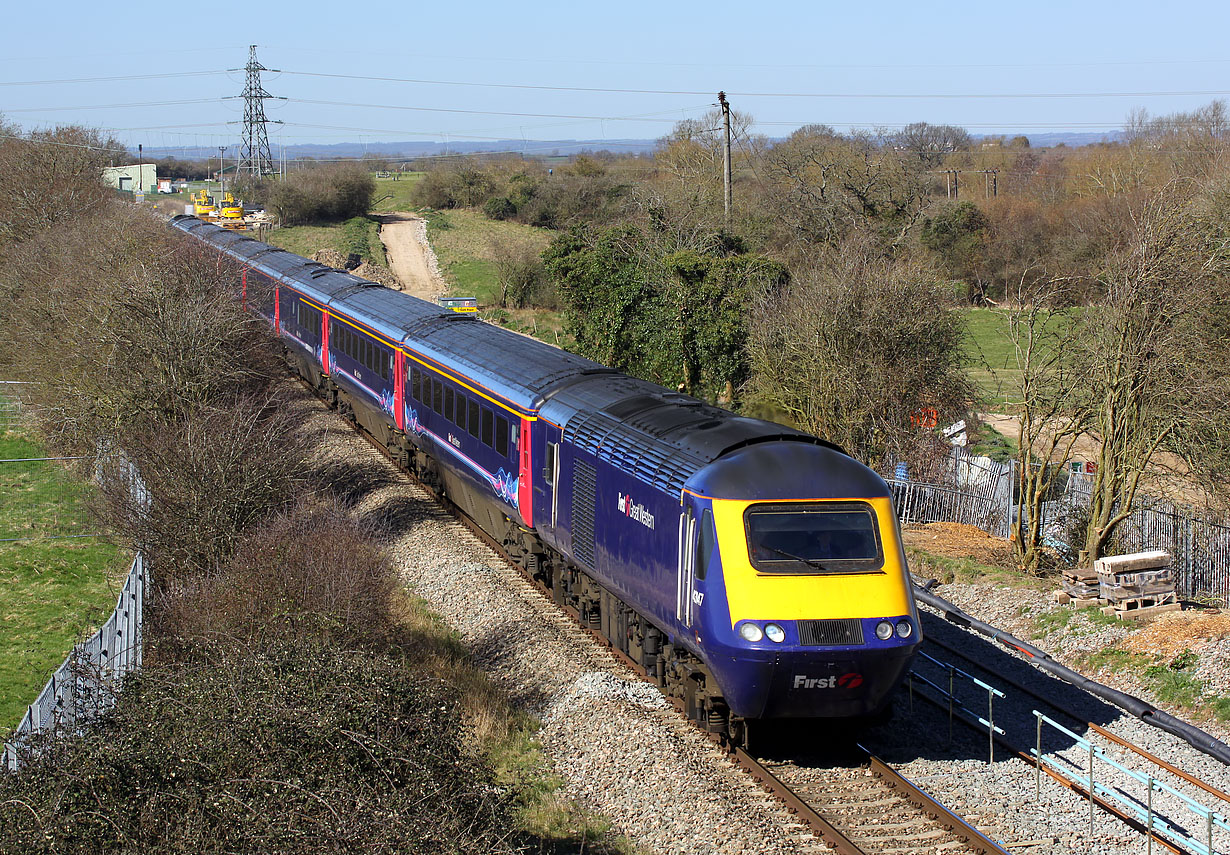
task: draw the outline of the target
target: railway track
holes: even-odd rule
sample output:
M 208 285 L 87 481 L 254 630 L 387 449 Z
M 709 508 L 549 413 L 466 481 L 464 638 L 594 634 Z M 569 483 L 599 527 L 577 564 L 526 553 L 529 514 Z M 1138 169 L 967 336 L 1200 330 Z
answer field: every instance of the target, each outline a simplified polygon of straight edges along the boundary
M 1007 855 L 1006 851 L 888 765 L 861 749 L 854 760 L 828 768 L 818 781 L 815 770 L 789 763 L 760 760 L 740 749 L 724 746 L 733 762 L 751 775 L 768 793 L 787 807 L 817 837 L 813 852 L 836 851 L 845 855 L 921 855 L 925 853 Z M 470 518 L 403 467 L 387 450 L 360 426 L 351 422 L 353 429 L 414 484 L 425 490 L 435 501 L 517 572 L 521 584 L 533 589 L 545 612 L 571 617 L 569 635 L 593 640 L 643 679 L 650 681 L 641 665 L 608 644 L 601 634 L 582 624 L 577 613 L 554 602 L 551 592 L 506 553 L 501 545 Z M 672 700 L 680 716 L 685 718 L 681 704 Z
M 878 758 L 860 749 L 861 758 L 856 763 L 845 763 L 818 770 L 793 763 L 758 760 L 738 749 L 734 753 L 735 760 L 779 798 L 840 855 L 919 855 L 973 853 L 1001 855 L 1007 851 Z

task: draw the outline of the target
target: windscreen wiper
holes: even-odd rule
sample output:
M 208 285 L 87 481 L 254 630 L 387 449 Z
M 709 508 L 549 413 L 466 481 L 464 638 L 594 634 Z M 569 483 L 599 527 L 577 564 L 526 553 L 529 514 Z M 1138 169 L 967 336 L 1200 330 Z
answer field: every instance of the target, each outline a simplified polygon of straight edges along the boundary
M 789 559 L 803 563 L 812 568 L 823 572 L 827 572 L 827 568 L 817 560 L 813 559 L 804 558 L 766 544 L 761 544 L 760 547 L 766 549 Z

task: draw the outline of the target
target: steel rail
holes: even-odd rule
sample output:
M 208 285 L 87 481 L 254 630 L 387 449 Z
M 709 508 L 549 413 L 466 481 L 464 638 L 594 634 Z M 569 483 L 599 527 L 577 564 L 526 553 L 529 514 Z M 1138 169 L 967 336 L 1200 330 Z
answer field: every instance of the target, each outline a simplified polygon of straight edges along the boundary
M 910 780 L 874 755 L 868 754 L 873 774 L 888 780 L 890 787 L 900 787 L 904 795 L 914 804 L 947 829 L 961 838 L 977 851 L 989 855 L 1006 855 L 1006 851 L 968 823 L 960 816 L 936 800 Z
M 867 855 L 867 853 L 827 819 L 804 801 L 788 786 L 758 761 L 741 748 L 735 748 L 731 753 L 734 761 L 771 793 L 782 801 L 791 812 L 841 855 Z
M 1061 703 L 1047 697 L 1016 680 L 997 671 L 993 671 L 967 654 L 941 641 L 929 637 L 924 641 L 935 645 L 988 673 L 994 673 L 996 679 L 1060 712 L 1120 746 L 1133 752 L 1198 788 L 1223 801 L 1230 802 L 1230 795 L 1127 740 L 1073 712 Z

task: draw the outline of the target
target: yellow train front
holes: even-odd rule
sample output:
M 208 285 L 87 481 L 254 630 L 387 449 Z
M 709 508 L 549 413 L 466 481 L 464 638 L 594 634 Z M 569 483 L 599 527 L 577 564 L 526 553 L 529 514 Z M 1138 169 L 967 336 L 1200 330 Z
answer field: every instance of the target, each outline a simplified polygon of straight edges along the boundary
M 695 558 L 680 579 L 678 620 L 689 647 L 695 647 L 712 673 L 731 712 L 746 719 L 875 716 L 885 709 L 922 637 L 898 525 L 887 484 L 871 470 L 830 446 L 788 441 L 755 444 L 718 458 L 689 479 L 684 495 L 684 537 L 695 537 Z

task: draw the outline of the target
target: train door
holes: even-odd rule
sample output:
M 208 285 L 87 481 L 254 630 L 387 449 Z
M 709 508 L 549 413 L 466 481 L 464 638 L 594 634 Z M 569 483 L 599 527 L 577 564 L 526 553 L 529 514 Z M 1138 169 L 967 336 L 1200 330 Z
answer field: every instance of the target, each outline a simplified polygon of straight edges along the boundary
M 555 531 L 561 520 L 560 490 L 561 456 L 560 451 L 561 429 L 549 419 L 540 417 L 533 425 L 532 439 L 533 491 L 532 515 L 535 526 L 547 544 L 561 548 Z
M 679 517 L 677 575 L 677 620 L 686 627 L 692 627 L 694 618 L 693 594 L 695 589 L 696 519 L 690 504 Z
M 714 523 L 711 508 L 689 503 L 679 520 L 679 555 L 677 565 L 677 618 L 682 625 L 691 628 L 696 624 L 707 592 L 706 578 L 711 574 L 720 575 L 720 558 L 718 554 Z

